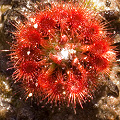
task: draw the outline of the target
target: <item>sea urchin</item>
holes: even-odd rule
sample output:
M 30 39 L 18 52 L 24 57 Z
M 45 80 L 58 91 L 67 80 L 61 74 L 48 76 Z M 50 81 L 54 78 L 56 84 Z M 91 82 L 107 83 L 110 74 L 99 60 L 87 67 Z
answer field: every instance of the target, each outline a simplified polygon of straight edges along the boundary
M 111 44 L 114 42 L 106 30 L 106 22 L 99 14 L 92 10 L 84 6 L 84 2 L 83 4 L 56 2 L 52 2 L 50 7 L 46 5 L 44 9 L 41 4 L 35 4 L 34 11 L 30 13 L 26 11 L 22 13 L 27 20 L 23 22 L 16 22 L 16 26 L 17 30 L 13 33 L 15 37 L 14 42 L 11 47 L 11 51 L 14 51 L 10 55 L 15 71 L 12 76 L 15 81 L 21 81 L 28 94 L 32 94 L 37 98 L 47 99 L 47 102 L 58 104 L 62 104 L 67 103 L 68 107 L 71 103 L 76 108 L 76 102 L 79 102 L 82 108 L 82 103 L 84 102 L 93 96 L 93 93 L 98 85 L 99 81 L 98 78 L 100 74 L 109 74 L 110 68 L 112 63 L 115 59 L 116 55 Z

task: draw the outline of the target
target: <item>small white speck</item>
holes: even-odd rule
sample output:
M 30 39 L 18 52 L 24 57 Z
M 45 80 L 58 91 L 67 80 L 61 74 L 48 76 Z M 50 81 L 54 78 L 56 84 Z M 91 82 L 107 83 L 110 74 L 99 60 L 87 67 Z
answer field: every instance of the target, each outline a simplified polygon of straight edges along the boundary
M 31 6 L 30 5 L 30 1 L 27 1 L 27 5 L 26 5 L 29 9 Z
M 30 20 L 31 22 L 35 22 L 35 19 L 34 18 L 30 18 Z
M 0 29 L 2 26 L 2 22 L 0 25 Z
M 92 67 L 93 66 L 88 67 L 91 69 Z
M 70 30 L 70 28 L 67 29 Z
M 113 34 L 116 34 L 116 31 L 114 31 Z
M 67 71 L 68 76 L 70 73 L 70 71 Z
M 99 31 L 100 34 L 104 33 L 102 32 L 104 31 Z
M 117 85 L 120 85 L 120 82 L 118 81 L 117 80 Z
M 31 97 L 32 95 L 32 93 L 30 93 L 29 92 L 28 97 Z
M 30 51 L 27 51 L 27 55 L 30 55 Z
M 117 59 L 119 60 L 115 60 L 118 62 L 120 62 L 120 59 Z
M 47 31 L 50 33 L 50 30 Z
M 74 61 L 74 63 L 77 63 L 78 59 L 79 58 L 75 58 Z
M 38 28 L 38 24 L 36 24 L 38 23 L 34 24 L 34 28 Z
M 87 57 L 84 57 L 84 59 L 87 59 Z
M 4 86 L 5 84 L 5 89 L 8 90 L 9 88 L 9 86 L 7 85 L 8 84 L 3 81 Z
M 63 95 L 67 94 L 65 93 L 67 92 L 63 91 Z
M 25 40 L 23 39 L 21 39 L 21 42 Z
M 19 20 L 18 21 L 16 20 L 18 25 L 19 24 L 22 22 Z M 18 18 L 14 18 L 16 19 L 17 19 Z
M 38 83 L 35 83 L 36 88 L 38 85 Z
M 24 6 L 21 11 L 24 12 L 26 9 Z

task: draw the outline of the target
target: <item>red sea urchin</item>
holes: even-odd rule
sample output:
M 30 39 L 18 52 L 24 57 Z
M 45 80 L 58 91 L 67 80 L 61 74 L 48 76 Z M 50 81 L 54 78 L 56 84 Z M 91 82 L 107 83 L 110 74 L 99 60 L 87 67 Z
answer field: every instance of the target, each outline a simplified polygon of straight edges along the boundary
M 110 68 L 112 63 L 115 59 L 116 55 L 111 45 L 113 42 L 112 38 L 110 38 L 105 28 L 106 24 L 101 16 L 97 13 L 84 6 L 83 4 L 73 3 L 52 2 L 51 7 L 46 5 L 45 8 L 41 8 L 40 3 L 37 5 L 35 5 L 35 11 L 29 14 L 27 12 L 23 12 L 23 15 L 28 19 L 22 23 L 18 21 L 16 26 L 17 30 L 13 33 L 15 37 L 15 40 L 11 47 L 11 51 L 14 51 L 10 55 L 14 68 L 16 69 L 12 76 L 15 81 L 20 81 L 25 85 L 23 85 L 27 92 L 29 96 L 33 95 L 37 98 L 42 98 L 42 100 L 47 99 L 47 102 L 58 104 L 62 104 L 67 103 L 68 107 L 71 103 L 76 108 L 76 102 L 79 102 L 82 108 L 82 103 L 87 102 L 85 101 L 92 97 L 94 92 L 100 81 L 98 79 L 100 74 L 109 74 Z

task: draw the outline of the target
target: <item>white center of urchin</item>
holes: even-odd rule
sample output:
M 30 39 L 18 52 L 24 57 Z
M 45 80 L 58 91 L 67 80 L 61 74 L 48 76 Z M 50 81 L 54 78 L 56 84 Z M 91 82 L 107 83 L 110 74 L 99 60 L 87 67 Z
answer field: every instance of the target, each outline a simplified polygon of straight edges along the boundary
M 62 58 L 62 59 L 67 60 L 72 58 L 72 56 L 71 55 L 77 52 L 75 51 L 77 50 L 71 49 L 69 49 L 63 48 L 60 53 Z
M 62 59 L 63 59 L 67 60 L 69 56 L 69 54 L 68 50 L 67 50 L 63 48 L 60 53 L 61 53 L 61 55 Z

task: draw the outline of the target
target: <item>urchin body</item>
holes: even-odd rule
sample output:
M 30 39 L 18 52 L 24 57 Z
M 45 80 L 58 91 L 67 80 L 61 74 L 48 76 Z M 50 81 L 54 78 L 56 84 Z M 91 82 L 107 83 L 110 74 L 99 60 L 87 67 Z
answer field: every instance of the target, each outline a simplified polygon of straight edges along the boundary
M 110 37 L 106 31 L 105 26 L 106 24 L 100 16 L 99 14 L 89 9 L 83 5 L 78 5 L 70 3 L 64 3 L 51 3 L 51 7 L 46 6 L 44 9 L 37 9 L 32 14 L 28 15 L 24 13 L 28 20 L 23 23 L 18 23 L 16 26 L 17 30 L 13 33 L 15 36 L 15 40 L 11 47 L 12 52 L 10 55 L 15 69 L 16 69 L 12 76 L 15 81 L 21 81 L 29 96 L 32 92 L 36 98 L 40 97 L 42 100 L 47 99 L 47 103 L 49 102 L 57 104 L 62 104 L 67 103 L 67 105 L 71 104 L 75 107 L 77 102 L 79 102 L 82 108 L 82 103 L 92 97 L 94 92 L 100 81 L 98 78 L 100 74 L 109 74 L 110 68 L 112 63 L 115 59 L 116 55 L 111 45 L 114 41 Z

